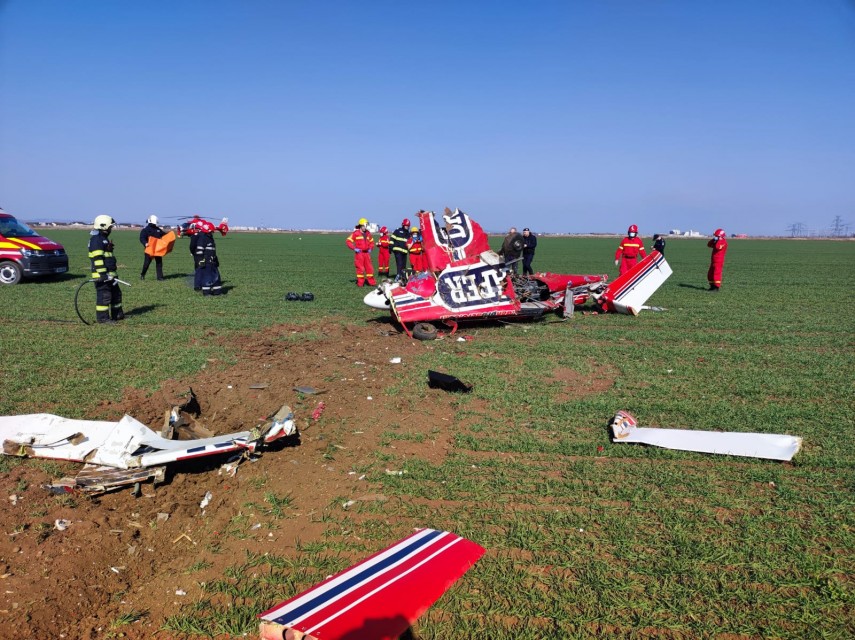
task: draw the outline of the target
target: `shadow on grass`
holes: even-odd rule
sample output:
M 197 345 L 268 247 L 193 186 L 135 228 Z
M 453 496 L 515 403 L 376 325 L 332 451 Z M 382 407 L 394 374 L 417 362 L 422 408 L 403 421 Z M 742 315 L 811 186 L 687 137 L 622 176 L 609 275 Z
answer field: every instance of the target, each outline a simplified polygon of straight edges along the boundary
M 706 286 L 702 286 L 691 284 L 685 283 L 681 283 L 677 286 L 684 288 L 706 291 L 709 288 Z
M 152 304 L 150 305 L 146 305 L 134 308 L 125 312 L 126 317 L 143 315 L 152 311 L 159 307 L 165 306 L 161 304 Z

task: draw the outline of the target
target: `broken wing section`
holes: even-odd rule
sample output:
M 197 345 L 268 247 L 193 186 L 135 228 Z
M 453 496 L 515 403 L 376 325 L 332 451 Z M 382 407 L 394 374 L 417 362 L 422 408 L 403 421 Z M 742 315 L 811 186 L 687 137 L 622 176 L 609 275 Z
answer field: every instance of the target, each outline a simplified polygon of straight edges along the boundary
M 453 212 L 446 207 L 442 226 L 437 222 L 433 212 L 420 211 L 418 215 L 423 238 L 423 244 L 429 270 L 436 273 L 441 271 L 451 264 L 465 260 L 477 260 L 482 253 L 490 250 L 487 236 L 480 225 L 463 212 L 457 209 Z
M 485 553 L 485 549 L 475 543 L 449 532 L 430 529 L 421 529 L 377 554 L 261 614 L 261 639 L 301 638 L 307 640 L 318 638 L 370 638 L 374 640 L 395 640 Z
M 599 303 L 604 311 L 614 311 L 619 313 L 637 315 L 645 303 L 672 274 L 672 270 L 662 254 L 653 250 L 649 255 L 629 271 L 615 279 L 605 290 L 599 298 Z
M 787 435 L 732 432 L 724 432 L 638 427 L 636 419 L 629 412 L 619 411 L 615 416 L 611 425 L 614 443 L 640 443 L 670 449 L 704 453 L 729 455 L 786 461 L 790 461 L 801 448 L 803 438 Z

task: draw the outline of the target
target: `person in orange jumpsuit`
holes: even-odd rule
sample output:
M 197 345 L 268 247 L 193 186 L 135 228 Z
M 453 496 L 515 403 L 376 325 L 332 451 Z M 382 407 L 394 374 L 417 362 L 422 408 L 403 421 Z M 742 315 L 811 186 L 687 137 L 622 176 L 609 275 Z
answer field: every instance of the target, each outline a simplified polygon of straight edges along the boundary
M 411 227 L 411 236 L 407 244 L 409 252 L 411 265 L 412 269 L 417 272 L 424 271 L 426 268 L 425 264 L 424 250 L 421 236 L 418 227 Z
M 368 285 L 376 285 L 371 258 L 371 252 L 374 246 L 374 241 L 372 235 L 367 229 L 368 222 L 365 218 L 361 218 L 357 224 L 354 231 L 346 240 L 346 244 L 354 253 L 354 265 L 356 270 L 357 286 L 363 287 L 367 279 Z
M 622 275 L 631 269 L 637 264 L 639 255 L 641 259 L 646 258 L 646 253 L 643 245 L 643 241 L 638 236 L 638 230 L 637 225 L 633 224 L 628 227 L 627 236 L 621 242 L 615 254 L 615 266 L 619 266 L 619 274 Z
M 378 271 L 381 278 L 389 276 L 389 267 L 391 240 L 386 226 L 384 226 L 379 229 L 380 235 L 377 242 L 378 250 Z
M 712 249 L 711 257 L 711 261 L 707 276 L 709 284 L 709 291 L 720 291 L 722 280 L 722 271 L 728 246 L 725 231 L 720 228 L 714 231 L 713 239 L 708 242 L 707 246 Z

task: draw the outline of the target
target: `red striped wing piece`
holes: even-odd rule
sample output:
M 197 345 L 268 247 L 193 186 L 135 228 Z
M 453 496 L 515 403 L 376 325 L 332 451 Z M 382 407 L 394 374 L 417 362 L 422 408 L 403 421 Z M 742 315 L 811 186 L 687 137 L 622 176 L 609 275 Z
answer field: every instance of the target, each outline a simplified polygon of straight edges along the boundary
M 430 529 L 421 529 L 377 554 L 261 614 L 262 640 L 313 638 L 319 640 L 395 640 L 485 553 L 485 549 L 475 543 L 452 533 Z

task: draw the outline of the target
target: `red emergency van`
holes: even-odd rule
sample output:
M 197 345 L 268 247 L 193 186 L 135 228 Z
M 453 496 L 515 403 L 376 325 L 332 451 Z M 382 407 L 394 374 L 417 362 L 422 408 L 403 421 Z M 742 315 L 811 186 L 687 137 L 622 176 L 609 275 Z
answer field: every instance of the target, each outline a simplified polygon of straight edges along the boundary
M 0 285 L 19 284 L 22 279 L 64 273 L 68 271 L 68 257 L 62 245 L 45 238 L 11 215 L 0 210 Z

